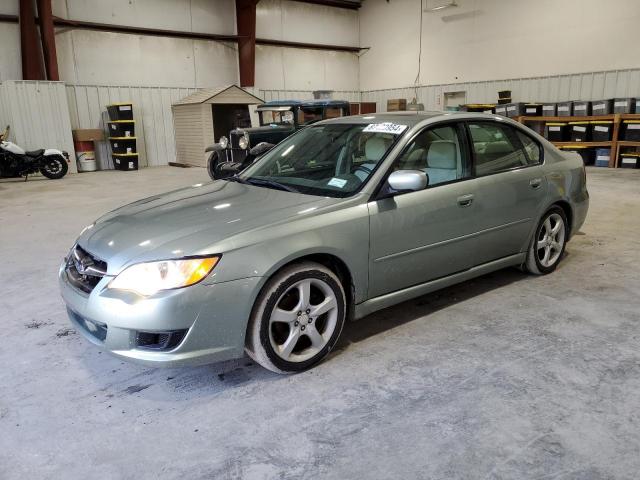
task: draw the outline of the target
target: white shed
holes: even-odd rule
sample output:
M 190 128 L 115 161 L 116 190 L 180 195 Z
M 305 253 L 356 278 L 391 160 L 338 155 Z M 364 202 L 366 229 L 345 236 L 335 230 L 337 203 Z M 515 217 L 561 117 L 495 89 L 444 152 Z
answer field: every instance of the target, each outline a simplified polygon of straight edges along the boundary
M 200 166 L 206 166 L 207 156 L 205 148 L 217 142 L 221 136 L 228 136 L 230 130 L 237 128 L 246 128 L 251 126 L 249 106 L 264 103 L 261 99 L 235 85 L 228 85 L 223 87 L 204 89 L 186 97 L 172 105 L 173 118 L 176 146 L 176 163 L 185 165 Z

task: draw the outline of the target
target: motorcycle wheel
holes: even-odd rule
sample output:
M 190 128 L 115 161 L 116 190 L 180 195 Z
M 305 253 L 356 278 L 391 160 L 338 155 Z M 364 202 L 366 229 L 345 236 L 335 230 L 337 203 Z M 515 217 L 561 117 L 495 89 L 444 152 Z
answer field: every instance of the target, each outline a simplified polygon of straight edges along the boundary
M 64 157 L 57 155 L 52 155 L 44 158 L 43 162 L 43 166 L 40 168 L 40 172 L 46 177 L 50 179 L 59 179 L 65 176 L 68 171 L 68 165 Z

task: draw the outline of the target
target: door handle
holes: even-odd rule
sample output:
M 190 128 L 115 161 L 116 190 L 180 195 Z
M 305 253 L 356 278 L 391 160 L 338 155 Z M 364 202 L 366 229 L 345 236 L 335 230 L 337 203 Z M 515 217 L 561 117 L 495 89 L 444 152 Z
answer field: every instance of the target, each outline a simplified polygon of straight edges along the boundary
M 540 187 L 542 183 L 542 179 L 540 178 L 534 178 L 529 181 L 529 185 L 533 188 L 536 189 Z
M 473 194 L 466 194 L 468 195 L 463 195 L 457 198 L 457 203 L 458 201 L 459 206 L 464 207 L 470 206 L 473 202 L 474 196 Z

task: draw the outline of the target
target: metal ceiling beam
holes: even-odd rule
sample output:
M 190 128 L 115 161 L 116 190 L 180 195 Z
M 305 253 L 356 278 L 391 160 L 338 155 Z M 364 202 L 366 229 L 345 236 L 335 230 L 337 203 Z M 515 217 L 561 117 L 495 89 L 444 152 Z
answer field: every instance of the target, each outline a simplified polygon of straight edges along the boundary
M 352 10 L 356 10 L 360 9 L 361 5 L 361 1 L 347 0 L 293 0 L 301 3 L 305 3 L 332 7 L 348 9 Z

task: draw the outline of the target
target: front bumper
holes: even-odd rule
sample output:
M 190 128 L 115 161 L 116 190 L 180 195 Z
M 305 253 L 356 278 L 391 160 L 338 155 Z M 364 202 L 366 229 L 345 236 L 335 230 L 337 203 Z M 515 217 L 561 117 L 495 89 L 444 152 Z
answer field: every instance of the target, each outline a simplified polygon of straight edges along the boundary
M 77 331 L 90 341 L 121 358 L 151 366 L 176 366 L 206 364 L 241 357 L 243 353 L 246 328 L 253 304 L 259 290 L 260 276 L 207 285 L 203 283 L 180 289 L 164 291 L 150 297 L 141 297 L 134 293 L 105 289 L 112 277 L 103 277 L 90 294 L 79 291 L 68 282 L 64 261 L 59 270 L 59 282 L 61 293 L 69 312 L 69 317 Z M 160 332 L 186 330 L 185 336 L 177 346 L 169 350 L 157 351 L 139 346 L 138 332 Z

